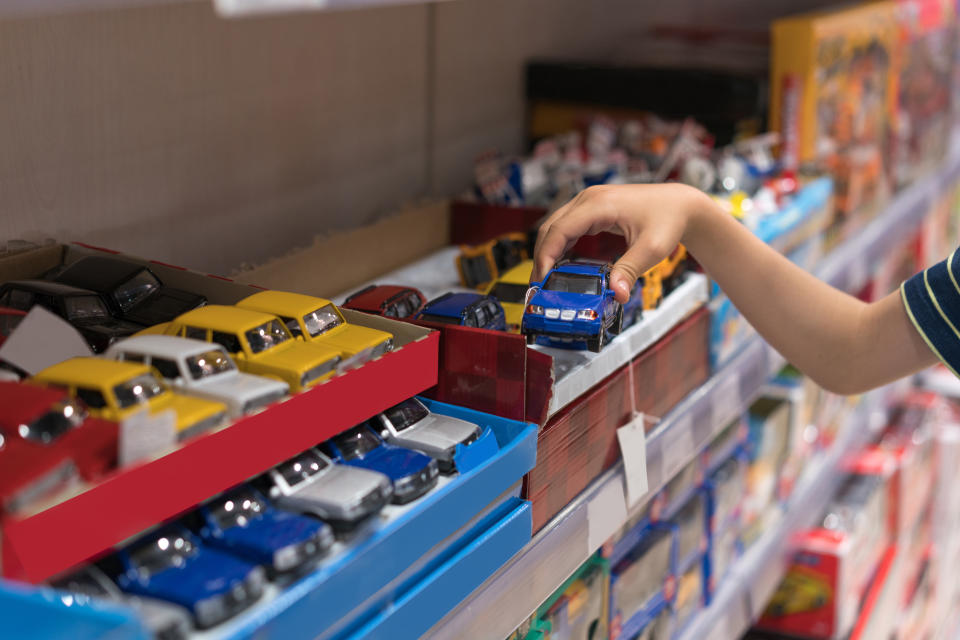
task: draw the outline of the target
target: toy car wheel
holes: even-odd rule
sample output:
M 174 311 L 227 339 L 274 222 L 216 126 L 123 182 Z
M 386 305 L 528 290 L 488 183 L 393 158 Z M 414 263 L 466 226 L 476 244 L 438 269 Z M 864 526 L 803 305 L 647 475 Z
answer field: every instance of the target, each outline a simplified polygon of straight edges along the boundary
M 587 346 L 589 350 L 595 353 L 599 353 L 603 346 L 605 339 L 606 332 L 602 329 L 596 337 L 587 339 Z
M 623 327 L 623 307 L 619 306 L 617 313 L 617 315 L 612 327 L 612 332 L 618 335 L 622 333 Z
M 531 345 L 535 344 L 535 335 L 529 333 L 525 334 L 524 334 L 526 341 L 526 345 Z

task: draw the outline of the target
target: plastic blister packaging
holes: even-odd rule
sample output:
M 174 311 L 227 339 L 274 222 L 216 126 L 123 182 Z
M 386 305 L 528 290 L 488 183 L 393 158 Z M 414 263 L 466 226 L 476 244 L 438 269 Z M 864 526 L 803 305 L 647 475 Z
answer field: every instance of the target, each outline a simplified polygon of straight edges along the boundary
M 672 520 L 678 527 L 678 546 L 677 555 L 682 571 L 691 562 L 693 557 L 705 550 L 705 543 L 707 527 L 707 511 L 706 494 L 701 491 L 694 494 L 675 515 Z
M 714 527 L 721 528 L 726 527 L 730 519 L 737 515 L 746 489 L 746 476 L 747 466 L 745 458 L 741 455 L 736 454 L 718 467 L 710 476 L 708 486 L 710 487 L 712 502 L 712 511 L 711 516 Z
M 702 563 L 696 561 L 691 568 L 679 577 L 677 589 L 677 598 L 675 606 L 676 629 L 683 629 L 692 618 L 703 606 L 703 594 L 704 572 Z
M 611 588 L 611 608 L 624 622 L 646 607 L 657 594 L 662 592 L 672 575 L 675 556 L 675 528 L 662 526 L 651 529 L 638 546 L 613 569 Z

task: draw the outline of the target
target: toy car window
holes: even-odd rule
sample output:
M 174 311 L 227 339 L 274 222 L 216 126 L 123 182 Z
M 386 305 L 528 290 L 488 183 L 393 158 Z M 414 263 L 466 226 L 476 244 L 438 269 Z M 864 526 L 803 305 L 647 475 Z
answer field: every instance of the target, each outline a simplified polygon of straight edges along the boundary
M 109 590 L 86 571 L 82 571 L 53 583 L 55 588 L 77 594 L 85 595 L 90 597 L 107 598 L 112 595 Z
M 2 304 L 8 307 L 25 311 L 29 311 L 34 303 L 34 296 L 31 292 L 15 289 L 11 289 L 4 297 Z
M 332 438 L 333 443 L 337 446 L 344 460 L 349 460 L 363 456 L 381 446 L 381 441 L 367 428 L 360 426 Z
M 494 297 L 501 302 L 522 304 L 525 300 L 526 293 L 528 289 L 528 285 L 499 282 L 494 286 L 489 295 Z
M 229 371 L 234 370 L 235 366 L 233 362 L 225 352 L 215 349 L 186 358 L 187 367 L 192 378 L 196 380 Z
M 489 282 L 492 278 L 489 265 L 485 254 L 473 256 L 461 256 L 460 265 L 462 271 L 464 284 L 470 287 Z
M 289 486 L 293 487 L 305 480 L 325 469 L 330 464 L 322 457 L 317 455 L 311 451 L 307 451 L 281 464 L 276 467 Z
M 246 490 L 240 490 L 218 499 L 209 509 L 216 522 L 223 530 L 237 526 L 244 527 L 251 521 L 258 518 L 266 510 L 266 506 L 253 492 Z
M 9 336 L 16 328 L 22 320 L 23 316 L 16 314 L 3 313 L 5 314 L 0 314 L 0 335 Z
M 68 296 L 64 300 L 67 316 L 69 320 L 80 320 L 94 318 L 108 318 L 109 314 L 106 307 L 103 302 L 99 297 L 91 295 L 84 295 L 82 296 Z
M 385 411 L 385 415 L 397 432 L 407 429 L 428 416 L 429 412 L 423 404 L 415 398 L 411 398 Z
M 131 362 L 141 363 L 141 364 L 145 362 L 145 357 L 141 354 L 126 352 L 121 353 L 121 360 Z
M 85 403 L 89 407 L 98 409 L 107 407 L 107 403 L 103 395 L 99 390 L 91 389 L 78 388 L 76 393 L 77 397 Z
M 169 568 L 184 566 L 187 559 L 197 553 L 197 548 L 189 538 L 176 534 L 171 534 L 156 538 L 153 542 L 145 545 L 134 551 L 131 555 L 131 561 L 140 574 L 145 578 Z
M 113 297 L 121 308 L 126 311 L 144 300 L 161 287 L 161 283 L 151 272 L 146 269 L 142 269 L 114 290 Z
M 600 277 L 593 275 L 563 273 L 554 271 L 549 277 L 543 288 L 550 291 L 594 295 L 599 295 L 601 292 L 600 288 L 601 284 Z
M 298 337 L 302 335 L 302 332 L 299 324 L 296 319 L 289 317 L 281 317 L 281 319 L 293 337 Z
M 442 324 L 450 324 L 457 325 L 461 324 L 460 319 L 455 317 L 435 315 L 433 314 L 422 314 L 419 319 L 424 321 Z
M 478 327 L 477 319 L 475 313 L 468 313 L 464 319 L 463 326 L 472 327 Z
M 489 317 L 492 320 L 496 318 L 501 314 L 500 310 L 492 301 L 488 301 L 485 305 L 486 310 Z
M 386 307 L 384 314 L 385 317 L 392 318 L 405 317 L 400 315 L 401 311 L 404 307 L 401 306 L 401 302 L 396 304 L 392 304 Z
M 393 307 L 395 310 L 395 317 L 405 318 L 415 312 L 418 307 L 413 304 L 413 302 L 409 295 L 397 301 Z
M 290 334 L 279 320 L 272 320 L 246 332 L 245 335 L 253 353 L 259 353 L 282 343 L 291 338 Z M 232 350 L 227 346 L 228 351 Z
M 207 331 L 206 329 L 188 326 L 185 326 L 183 330 L 183 336 L 187 338 L 196 339 L 206 341 L 207 339 Z
M 482 304 L 474 309 L 473 313 L 468 315 L 468 318 L 474 314 L 476 318 L 477 326 L 483 327 L 487 324 L 489 320 L 489 316 L 488 311 Z
M 159 372 L 162 377 L 166 379 L 175 379 L 180 377 L 180 370 L 178 364 L 174 361 L 162 358 L 152 357 L 152 364 Z
M 162 384 L 152 375 L 148 374 L 142 374 L 112 388 L 119 408 L 123 409 L 139 403 L 146 403 L 152 398 L 162 394 L 165 390 Z
M 63 401 L 55 405 L 48 411 L 28 424 L 19 426 L 19 434 L 25 439 L 43 444 L 51 444 L 65 433 L 83 423 L 84 417 L 82 409 L 73 401 Z
M 242 351 L 242 348 L 240 340 L 235 334 L 213 331 L 211 334 L 211 341 L 220 345 L 229 352 L 234 353 Z
M 308 314 L 303 317 L 304 324 L 311 337 L 315 337 L 324 333 L 344 323 L 343 318 L 332 304 L 328 304 Z

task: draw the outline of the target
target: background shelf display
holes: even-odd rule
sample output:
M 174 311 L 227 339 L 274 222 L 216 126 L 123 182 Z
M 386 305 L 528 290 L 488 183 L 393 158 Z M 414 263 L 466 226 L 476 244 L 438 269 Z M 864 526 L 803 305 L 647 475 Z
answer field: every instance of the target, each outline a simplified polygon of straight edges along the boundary
M 625 479 L 622 461 L 595 481 L 532 539 L 528 546 L 462 604 L 434 626 L 426 637 L 439 638 L 471 637 L 475 634 L 506 637 L 536 610 L 542 602 L 634 514 L 642 510 L 643 502 L 629 511 L 624 507 Z M 759 394 L 763 383 L 785 363 L 781 356 L 756 335 L 723 367 L 665 417 L 647 440 L 648 497 L 653 495 Z M 867 430 L 847 429 L 846 435 L 806 477 L 793 504 L 798 505 L 731 570 L 738 578 L 724 582 L 730 592 L 729 582 L 742 583 L 735 593 L 720 593 L 703 613 L 692 622 L 685 637 L 707 637 L 690 634 L 689 629 L 711 630 L 711 639 L 732 638 L 743 632 L 782 577 L 782 563 L 767 562 L 783 550 L 787 534 L 802 523 L 803 517 L 816 517 L 815 500 L 825 500 L 836 481 L 835 464 L 844 453 L 868 436 Z M 936 198 L 954 185 L 960 173 L 960 144 L 955 136 L 943 168 L 900 193 L 863 231 L 834 249 L 821 263 L 816 273 L 820 278 L 848 291 L 862 286 L 881 257 L 916 228 Z M 713 628 L 699 619 L 718 615 L 732 607 L 730 630 Z M 749 610 L 742 600 L 743 588 L 750 592 Z

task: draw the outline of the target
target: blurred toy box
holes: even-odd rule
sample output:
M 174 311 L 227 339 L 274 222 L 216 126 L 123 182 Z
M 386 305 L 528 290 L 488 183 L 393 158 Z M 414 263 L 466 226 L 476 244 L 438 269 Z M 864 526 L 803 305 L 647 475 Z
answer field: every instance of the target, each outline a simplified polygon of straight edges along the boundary
M 889 192 L 888 161 L 897 103 L 897 76 L 895 72 L 897 41 L 896 5 L 892 2 L 871 2 L 847 8 L 828 10 L 780 19 L 772 23 L 770 126 L 781 133 L 784 168 L 815 165 L 832 173 L 836 182 L 837 225 L 845 231 L 855 227 L 885 200 Z

